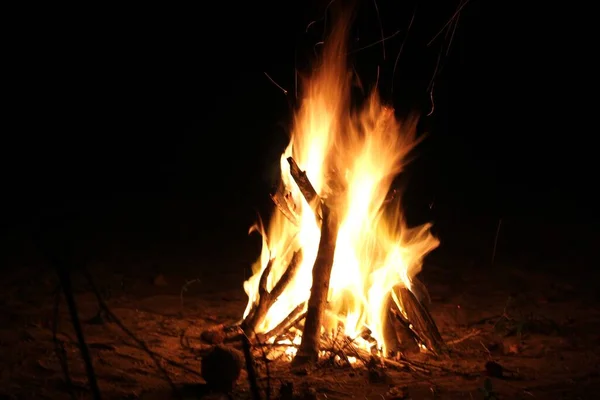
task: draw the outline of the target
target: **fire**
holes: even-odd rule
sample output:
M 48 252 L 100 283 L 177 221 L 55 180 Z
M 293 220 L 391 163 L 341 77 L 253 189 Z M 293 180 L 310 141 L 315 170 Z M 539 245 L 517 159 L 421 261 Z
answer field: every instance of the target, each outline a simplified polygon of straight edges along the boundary
M 244 318 L 248 315 L 253 304 L 258 301 L 258 290 L 261 273 L 272 259 L 272 271 L 266 284 L 270 291 L 284 272 L 294 252 L 302 248 L 303 256 L 297 274 L 279 298 L 269 309 L 265 319 L 257 327 L 258 332 L 267 332 L 281 322 L 297 306 L 309 299 L 312 281 L 312 270 L 320 240 L 320 228 L 313 212 L 291 176 L 287 158 L 291 156 L 305 173 L 322 199 L 336 193 L 335 211 L 341 217 L 328 296 L 328 307 L 324 329 L 329 330 L 342 326 L 346 335 L 355 339 L 366 326 L 382 351 L 386 349 L 383 333 L 390 295 L 402 311 L 402 304 L 393 290 L 401 285 L 412 291 L 411 280 L 421 269 L 423 256 L 438 246 L 438 240 L 431 235 L 429 224 L 415 228 L 405 226 L 400 206 L 391 211 L 385 200 L 393 180 L 404 168 L 407 155 L 416 144 L 416 117 L 398 122 L 392 109 L 382 104 L 377 93 L 373 92 L 359 112 L 351 110 L 350 101 L 351 76 L 346 63 L 346 43 L 350 23 L 339 23 L 325 44 L 321 61 L 313 76 L 305 81 L 303 102 L 296 114 L 290 142 L 281 159 L 282 182 L 291 194 L 299 220 L 298 227 L 276 210 L 266 230 L 260 223 L 250 229 L 259 232 L 263 238 L 262 253 L 253 266 L 253 276 L 243 284 L 249 299 Z

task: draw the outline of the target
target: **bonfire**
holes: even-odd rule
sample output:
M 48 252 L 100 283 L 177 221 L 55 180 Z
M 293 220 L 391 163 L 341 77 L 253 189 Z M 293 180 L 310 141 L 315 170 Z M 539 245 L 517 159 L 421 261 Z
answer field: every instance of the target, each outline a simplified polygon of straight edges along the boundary
M 271 196 L 276 209 L 266 227 L 260 221 L 249 230 L 262 235 L 262 251 L 253 266 L 253 275 L 243 284 L 249 300 L 240 325 L 211 329 L 213 342 L 241 335 L 252 343 L 276 348 L 297 367 L 311 366 L 334 352 L 328 344 L 341 337 L 347 352 L 335 354 L 350 363 L 375 357 L 384 360 L 392 360 L 411 350 L 437 354 L 443 351 L 444 344 L 426 306 L 427 291 L 417 278 L 422 266 L 423 258 L 440 244 L 430 231 L 430 224 L 409 228 L 405 223 L 400 202 L 391 189 L 393 181 L 404 169 L 409 154 L 418 142 L 416 131 L 417 117 L 398 120 L 393 109 L 383 104 L 375 90 L 357 111 L 351 107 L 351 74 L 347 64 L 347 46 L 351 18 L 341 18 L 325 42 L 321 59 L 314 73 L 303 82 L 303 98 L 295 116 L 289 144 L 281 157 L 281 177 L 279 185 Z

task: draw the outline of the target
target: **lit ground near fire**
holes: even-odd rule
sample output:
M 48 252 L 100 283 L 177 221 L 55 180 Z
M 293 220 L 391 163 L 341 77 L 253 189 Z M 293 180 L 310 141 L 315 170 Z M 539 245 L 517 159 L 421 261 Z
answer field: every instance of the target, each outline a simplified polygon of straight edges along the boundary
M 582 283 L 568 278 L 567 273 L 549 275 L 507 266 L 486 267 L 440 266 L 426 263 L 422 277 L 432 296 L 431 312 L 445 340 L 451 344 L 451 355 L 438 360 L 420 354 L 417 361 L 423 363 L 428 373 L 416 373 L 387 369 L 384 376 L 373 376 L 364 368 L 323 367 L 306 377 L 293 376 L 284 362 L 270 363 L 270 383 L 276 399 L 282 383 L 292 382 L 296 394 L 310 393 L 318 399 L 455 399 L 484 399 L 487 378 L 498 398 L 519 399 L 595 398 L 600 390 L 600 312 L 594 282 Z M 200 351 L 208 346 L 199 341 L 201 331 L 216 324 L 233 322 L 240 318 L 247 301 L 242 289 L 243 263 L 238 260 L 231 267 L 200 276 L 200 281 L 190 283 L 182 294 L 182 285 L 197 277 L 197 266 L 190 264 L 159 266 L 139 261 L 125 270 L 122 265 L 91 264 L 90 269 L 110 309 L 130 332 L 131 337 L 109 318 L 97 316 L 97 301 L 83 279 L 76 272 L 74 285 L 86 336 L 104 398 L 130 398 L 155 399 L 174 398 L 166 376 L 190 398 L 201 398 Z M 68 398 L 68 390 L 55 348 L 64 348 L 71 377 L 80 399 L 88 397 L 85 374 L 64 300 L 60 303 L 56 344 L 53 338 L 54 303 L 57 281 L 51 271 L 23 268 L 2 279 L 0 346 L 3 362 L 0 371 L 0 398 Z M 232 398 L 250 398 L 247 377 L 244 370 Z M 487 376 L 485 364 L 492 360 L 504 368 L 503 377 Z M 267 376 L 257 353 L 259 380 L 265 388 Z

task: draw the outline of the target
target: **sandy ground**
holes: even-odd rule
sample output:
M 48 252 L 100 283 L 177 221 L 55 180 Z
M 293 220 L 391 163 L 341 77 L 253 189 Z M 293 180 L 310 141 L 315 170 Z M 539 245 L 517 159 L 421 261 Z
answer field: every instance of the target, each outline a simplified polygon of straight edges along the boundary
M 288 362 L 278 361 L 269 364 L 269 382 L 275 399 L 281 385 L 290 381 L 298 398 L 339 399 L 521 399 L 591 399 L 600 397 L 600 296 L 593 283 L 568 279 L 568 269 L 563 273 L 524 272 L 523 268 L 504 266 L 491 267 L 426 265 L 421 276 L 432 297 L 431 311 L 445 340 L 452 343 L 450 355 L 436 359 L 427 355 L 416 355 L 429 372 L 418 374 L 408 371 L 386 370 L 384 379 L 375 379 L 362 367 L 324 367 L 305 377 L 291 375 Z M 220 323 L 233 323 L 241 317 L 247 300 L 242 289 L 243 267 L 221 268 L 217 265 L 151 265 L 141 262 L 134 265 L 110 265 L 97 262 L 88 266 L 99 292 L 118 321 L 99 313 L 98 301 L 81 273 L 73 272 L 73 282 L 79 310 L 103 398 L 162 399 L 174 398 L 173 385 L 188 398 L 201 398 L 200 352 L 208 347 L 198 339 L 203 330 Z M 22 266 L 2 278 L 0 300 L 0 398 L 13 399 L 46 398 L 69 398 L 70 387 L 74 388 L 77 398 L 89 398 L 85 372 L 64 298 L 57 294 L 57 279 L 51 270 Z M 247 376 L 244 370 L 232 398 L 250 398 Z M 488 376 L 485 366 L 490 360 L 504 367 L 503 377 Z M 259 380 L 266 388 L 267 372 L 259 361 Z M 72 385 L 66 383 L 60 359 L 65 359 Z M 198 274 L 193 271 L 213 271 Z

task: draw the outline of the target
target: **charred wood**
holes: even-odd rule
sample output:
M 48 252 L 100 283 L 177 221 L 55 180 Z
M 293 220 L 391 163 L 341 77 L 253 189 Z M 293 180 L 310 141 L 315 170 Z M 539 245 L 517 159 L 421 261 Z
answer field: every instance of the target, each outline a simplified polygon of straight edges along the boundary
M 317 219 L 318 220 L 322 218 L 321 203 L 321 198 L 316 192 L 313 186 L 307 176 L 305 172 L 301 170 L 295 161 L 292 157 L 288 157 L 287 160 L 290 165 L 290 172 L 293 178 L 307 202 L 313 211 Z
M 263 334 L 258 334 L 256 338 L 258 342 L 263 342 L 268 339 L 272 337 L 276 337 L 286 332 L 295 325 L 306 316 L 306 311 L 304 311 L 306 305 L 305 301 L 296 307 L 291 313 L 275 327 L 269 331 Z
M 298 269 L 301 263 L 302 255 L 302 251 L 300 250 L 293 254 L 292 258 L 286 270 L 277 283 L 270 292 L 267 289 L 267 281 L 273 265 L 273 258 L 269 261 L 262 274 L 259 283 L 259 297 L 258 302 L 254 305 L 249 313 L 242 323 L 241 328 L 250 338 L 254 338 L 256 333 L 256 329 L 265 318 L 269 310 L 295 276 Z
M 298 227 L 300 225 L 299 221 L 300 219 L 293 208 L 290 206 L 290 202 L 283 191 L 285 189 L 281 188 L 269 196 L 282 214 L 294 225 Z
M 321 228 L 321 235 L 316 258 L 312 270 L 312 279 L 313 279 L 301 344 L 293 361 L 294 368 L 300 371 L 312 367 L 318 359 L 320 344 L 320 333 L 323 322 L 323 316 L 329 290 L 330 278 L 333 262 L 337 237 L 339 220 L 336 213 L 323 204 L 321 208 L 323 216 Z
M 421 303 L 409 289 L 403 287 L 398 290 L 400 299 L 408 320 L 412 326 L 412 331 L 418 335 L 420 340 L 433 354 L 438 355 L 442 353 L 446 347 L 437 327 L 428 310 Z

